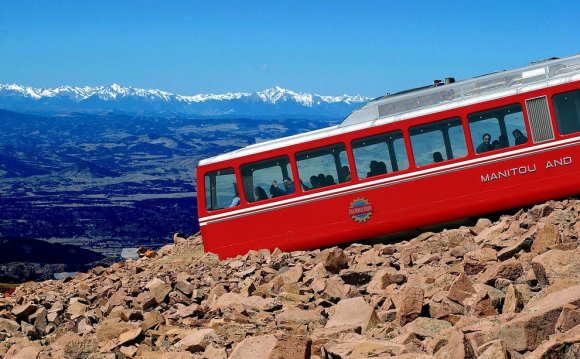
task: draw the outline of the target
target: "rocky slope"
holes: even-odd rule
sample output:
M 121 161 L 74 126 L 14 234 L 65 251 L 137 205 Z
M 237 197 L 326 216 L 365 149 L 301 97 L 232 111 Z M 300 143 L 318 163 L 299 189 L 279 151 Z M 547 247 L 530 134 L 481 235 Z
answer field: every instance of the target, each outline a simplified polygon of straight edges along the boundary
M 215 255 L 202 253 L 201 237 L 175 238 L 175 244 L 164 247 L 158 252 L 147 252 L 139 259 L 96 268 L 63 281 L 48 281 L 21 285 L 11 297 L 0 299 L 0 356 L 7 358 L 421 358 L 575 358 L 580 355 L 580 220 L 580 200 L 576 198 L 542 204 L 496 220 L 480 219 L 475 226 L 423 234 L 409 241 L 398 243 L 359 244 L 306 252 L 255 251 L 234 259 L 219 261 Z

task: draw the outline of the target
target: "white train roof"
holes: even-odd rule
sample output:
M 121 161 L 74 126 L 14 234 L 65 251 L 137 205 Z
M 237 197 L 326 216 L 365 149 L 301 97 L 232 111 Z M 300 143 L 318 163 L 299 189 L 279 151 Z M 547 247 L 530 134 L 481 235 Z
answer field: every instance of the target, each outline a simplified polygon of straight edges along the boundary
M 384 96 L 370 101 L 346 117 L 341 124 L 318 130 L 255 144 L 230 152 L 199 161 L 199 165 L 205 165 L 248 155 L 337 135 L 379 125 L 400 121 L 415 117 L 516 94 L 573 81 L 580 80 L 580 55 L 559 59 L 551 59 L 535 63 L 529 66 L 513 70 L 503 71 L 474 78 L 455 82 L 447 81 L 422 88 Z

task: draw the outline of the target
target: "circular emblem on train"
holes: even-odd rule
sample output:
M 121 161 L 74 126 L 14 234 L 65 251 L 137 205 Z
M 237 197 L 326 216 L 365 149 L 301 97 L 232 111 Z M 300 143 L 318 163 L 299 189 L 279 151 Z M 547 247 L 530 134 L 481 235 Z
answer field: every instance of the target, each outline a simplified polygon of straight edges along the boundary
M 351 218 L 355 221 L 359 223 L 363 223 L 370 219 L 373 212 L 373 208 L 371 203 L 367 199 L 363 198 L 355 198 L 350 204 L 348 211 Z

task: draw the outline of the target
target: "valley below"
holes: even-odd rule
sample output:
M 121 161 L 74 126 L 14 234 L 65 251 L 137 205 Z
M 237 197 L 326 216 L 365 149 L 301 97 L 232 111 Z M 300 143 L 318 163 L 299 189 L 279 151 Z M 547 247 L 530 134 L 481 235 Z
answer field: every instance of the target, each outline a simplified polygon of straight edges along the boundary
M 305 120 L 202 119 L 175 117 L 136 116 L 112 113 L 41 116 L 0 110 L 0 238 L 11 238 L 12 245 L 19 246 L 18 238 L 37 239 L 56 244 L 75 245 L 101 254 L 108 259 L 119 260 L 123 248 L 145 247 L 158 248 L 170 241 L 174 232 L 192 234 L 199 230 L 197 219 L 196 165 L 200 159 L 223 153 L 254 143 L 325 127 L 330 123 Z

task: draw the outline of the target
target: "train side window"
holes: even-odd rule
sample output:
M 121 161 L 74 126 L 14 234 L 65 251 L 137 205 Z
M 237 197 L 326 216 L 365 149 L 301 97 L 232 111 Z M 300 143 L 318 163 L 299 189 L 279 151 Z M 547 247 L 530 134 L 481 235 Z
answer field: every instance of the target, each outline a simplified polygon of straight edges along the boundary
M 580 92 L 579 90 L 553 95 L 553 101 L 557 123 L 560 134 L 569 134 L 577 132 L 580 132 Z
M 467 155 L 467 149 L 464 131 L 460 117 L 453 118 L 414 127 L 410 128 L 411 143 L 416 165 L 421 166 L 453 159 L 463 157 Z
M 365 178 L 396 171 L 403 170 L 408 168 L 408 160 L 403 137 L 402 131 L 393 131 L 395 132 L 386 133 L 363 138 L 352 141 L 353 152 L 357 174 L 358 178 Z
M 526 143 L 528 141 L 526 128 L 523 116 L 522 108 L 518 103 L 513 105 L 505 106 L 471 114 L 468 117 L 469 127 L 475 152 L 479 154 L 495 150 Z
M 295 189 L 293 176 L 288 155 L 242 165 L 240 168 L 244 190 L 245 197 L 250 202 L 260 201 L 265 199 L 287 195 L 293 193 Z
M 214 210 L 238 206 L 240 202 L 238 189 L 236 181 L 236 177 L 233 168 L 227 168 L 221 170 L 205 173 L 205 194 L 206 210 Z
M 345 145 L 341 143 L 316 149 L 301 152 L 296 154 L 296 158 L 301 187 L 305 190 L 310 190 L 312 189 L 349 181 L 351 180 L 350 169 L 346 152 Z

